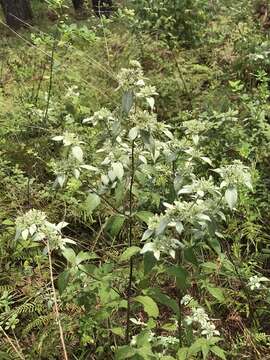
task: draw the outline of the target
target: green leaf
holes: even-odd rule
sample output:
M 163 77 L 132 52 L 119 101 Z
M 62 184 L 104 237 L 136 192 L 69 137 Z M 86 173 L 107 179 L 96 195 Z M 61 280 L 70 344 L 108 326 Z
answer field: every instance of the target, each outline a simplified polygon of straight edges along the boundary
M 111 331 L 112 333 L 117 335 L 123 338 L 124 336 L 124 329 L 121 327 L 115 327 L 111 329 Z
M 208 343 L 207 342 L 204 344 L 202 344 L 202 349 L 203 359 L 206 360 L 207 358 L 207 356 L 209 352 L 210 348 Z
M 64 248 L 64 250 L 62 252 L 64 257 L 73 265 L 77 264 L 76 263 L 76 254 L 73 249 L 69 248 Z
M 134 298 L 134 300 L 142 304 L 144 308 L 144 310 L 150 317 L 154 317 L 154 318 L 158 317 L 159 313 L 159 311 L 158 307 L 156 303 L 153 299 L 148 296 L 138 296 Z
M 156 265 L 157 261 L 155 257 L 152 252 L 146 252 L 144 255 L 144 275 L 146 275 L 151 272 L 151 271 L 154 267 Z
M 123 262 L 129 260 L 131 257 L 140 252 L 141 249 L 139 247 L 135 246 L 132 246 L 128 248 L 121 254 L 120 259 L 120 261 Z
M 179 266 L 172 266 L 166 268 L 166 272 L 170 275 L 175 277 L 177 282 L 177 284 L 181 289 L 185 289 L 187 284 L 187 279 L 188 275 L 187 271 L 183 268 Z
M 185 260 L 196 266 L 198 266 L 198 262 L 194 252 L 193 249 L 193 247 L 189 247 L 189 248 L 184 249 L 184 256 Z
M 225 299 L 222 289 L 215 287 L 208 286 L 207 289 L 209 293 L 221 303 L 224 303 L 225 301 Z
M 221 254 L 221 249 L 219 241 L 215 238 L 209 238 L 208 241 L 209 244 L 214 251 L 219 255 Z
M 188 360 L 188 349 L 189 348 L 185 347 L 183 348 L 182 348 L 177 352 L 178 360 Z
M 78 265 L 82 262 L 84 261 L 98 258 L 98 256 L 96 254 L 92 253 L 93 254 L 85 252 L 81 251 L 80 251 L 78 255 L 76 257 L 76 265 Z
M 9 219 L 6 219 L 2 221 L 2 225 L 5 225 L 9 226 L 10 225 L 14 225 L 14 222 L 13 221 Z
M 179 315 L 179 307 L 176 301 L 160 291 L 159 289 L 155 288 L 149 288 L 151 289 L 147 289 L 146 294 L 150 296 L 158 303 L 159 303 L 168 307 L 172 309 L 176 315 Z
M 84 206 L 88 214 L 92 214 L 95 209 L 99 206 L 101 202 L 100 197 L 96 194 L 94 193 L 90 193 L 87 197 L 85 201 L 85 202 Z
M 126 113 L 128 114 L 130 111 L 133 105 L 134 99 L 134 95 L 132 91 L 127 91 L 123 94 L 122 101 L 122 110 Z
M 155 215 L 151 212 L 147 211 L 140 211 L 135 214 L 137 218 L 138 217 L 141 220 L 147 224 L 148 224 L 149 219 Z
M 0 351 L 0 359 L 3 360 L 13 360 L 14 358 L 15 357 L 10 357 L 12 356 L 8 354 L 8 353 Z
M 202 347 L 206 345 L 205 344 L 207 340 L 203 338 L 198 338 L 190 347 L 188 353 L 190 355 L 195 355 L 200 352 L 202 351 Z
M 115 353 L 115 359 L 117 360 L 121 360 L 130 358 L 135 355 L 136 352 L 135 349 L 131 348 L 131 347 L 126 345 L 118 348 Z
M 119 233 L 125 221 L 125 217 L 122 215 L 112 215 L 107 222 L 105 229 L 105 230 L 109 232 L 109 233 L 112 237 L 116 237 Z
M 210 349 L 210 351 L 220 358 L 224 360 L 226 360 L 226 358 L 224 350 L 218 346 L 214 345 L 216 346 L 212 346 Z
M 69 271 L 65 270 L 65 271 L 61 273 L 58 277 L 58 279 L 57 281 L 59 293 L 62 294 L 63 292 L 66 288 L 68 284 L 69 278 L 70 276 Z
M 229 206 L 231 210 L 233 209 L 237 202 L 238 195 L 237 193 L 237 189 L 234 187 L 230 187 L 226 190 L 225 195 L 225 199 Z

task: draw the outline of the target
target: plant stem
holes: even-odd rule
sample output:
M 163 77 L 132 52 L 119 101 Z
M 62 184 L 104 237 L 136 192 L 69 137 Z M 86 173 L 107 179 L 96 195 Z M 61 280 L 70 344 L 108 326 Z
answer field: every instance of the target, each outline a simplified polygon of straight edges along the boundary
M 131 174 L 129 192 L 129 220 L 128 241 L 128 246 L 131 247 L 132 245 L 132 229 L 133 225 L 132 216 L 132 195 L 134 180 L 135 166 L 135 162 L 134 151 L 135 145 L 134 141 L 132 141 L 131 162 Z M 127 308 L 126 329 L 126 334 L 125 339 L 127 344 L 128 343 L 130 338 L 130 326 L 131 304 L 131 290 L 132 286 L 133 268 L 133 260 L 131 256 L 129 263 L 129 277 L 127 293 Z
M 52 93 L 53 77 L 53 76 L 54 56 L 56 48 L 56 37 L 55 37 L 53 45 L 51 52 L 50 63 L 50 71 L 49 84 L 47 98 L 46 108 L 45 110 L 43 119 L 46 124 L 48 117 L 48 113 L 50 102 L 51 97 Z
M 4 335 L 10 345 L 19 357 L 20 359 L 25 360 L 25 358 L 19 349 L 17 349 L 17 348 L 11 339 L 2 327 L 1 325 L 0 328 L 0 329 Z
M 63 329 L 61 324 L 60 317 L 59 308 L 57 302 L 57 298 L 54 284 L 53 271 L 52 263 L 51 252 L 49 243 L 49 239 L 47 242 L 47 246 L 49 262 L 50 275 L 52 291 L 53 292 L 54 308 L 56 319 L 59 327 L 60 337 L 62 348 L 64 355 L 64 359 L 67 360 L 68 360 L 68 356 L 67 354 L 65 342 L 64 338 Z
M 183 343 L 183 339 L 182 322 L 182 303 L 181 303 L 183 295 L 181 290 L 179 286 L 178 287 L 178 307 L 179 311 L 178 320 L 178 331 L 179 347 L 181 348 Z M 180 251 L 178 251 L 177 264 L 178 265 L 180 265 L 181 261 L 181 256 Z

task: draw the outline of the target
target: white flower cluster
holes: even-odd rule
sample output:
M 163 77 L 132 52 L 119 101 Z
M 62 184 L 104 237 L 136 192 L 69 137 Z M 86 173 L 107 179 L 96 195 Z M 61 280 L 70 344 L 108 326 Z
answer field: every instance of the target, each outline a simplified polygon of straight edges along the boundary
M 46 219 L 46 214 L 43 212 L 35 209 L 31 209 L 26 213 L 16 219 L 16 235 L 15 240 L 19 239 L 20 237 L 24 240 L 30 239 L 36 242 L 41 242 L 50 241 L 51 247 L 54 248 L 59 248 L 63 249 L 67 243 L 76 243 L 72 240 L 67 238 L 63 238 L 61 234 L 61 229 L 69 224 L 65 222 L 61 222 L 57 225 L 50 222 Z
M 265 286 L 261 283 L 268 281 L 270 281 L 268 278 L 264 277 L 260 277 L 256 275 L 249 278 L 249 280 L 248 285 L 252 291 L 255 290 L 257 290 L 262 288 Z
M 101 108 L 100 110 L 95 112 L 93 116 L 86 118 L 81 122 L 84 123 L 92 123 L 95 127 L 98 123 L 102 122 L 106 122 L 111 123 L 109 122 L 115 121 L 115 119 L 111 111 L 105 108 Z
M 180 243 L 177 239 L 169 238 L 165 236 L 160 236 L 155 238 L 153 242 L 150 242 L 146 243 L 141 251 L 141 255 L 147 252 L 152 252 L 154 256 L 158 261 L 162 252 L 166 254 L 168 254 L 173 258 L 175 258 L 176 253 L 176 249 L 179 247 Z
M 205 311 L 202 307 L 196 305 L 196 303 L 193 298 L 189 295 L 185 295 L 182 299 L 181 303 L 185 305 L 185 306 L 189 306 L 191 310 L 191 314 L 186 317 L 185 321 L 187 325 L 199 325 L 200 334 L 204 336 L 208 339 L 209 339 L 215 336 L 219 336 L 220 334 L 219 332 L 209 318 L 208 314 Z

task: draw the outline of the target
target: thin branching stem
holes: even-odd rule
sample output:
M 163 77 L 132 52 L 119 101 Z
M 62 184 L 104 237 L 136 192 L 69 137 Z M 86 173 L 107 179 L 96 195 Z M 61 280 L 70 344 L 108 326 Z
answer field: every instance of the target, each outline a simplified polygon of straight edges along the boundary
M 129 191 L 129 219 L 128 240 L 128 246 L 131 247 L 132 245 L 132 237 L 133 223 L 132 219 L 133 203 L 132 199 L 133 197 L 132 195 L 134 182 L 135 168 L 135 156 L 134 152 L 135 148 L 135 144 L 133 140 L 132 144 L 131 155 L 131 173 Z M 130 338 L 130 327 L 131 305 L 131 296 L 132 288 L 133 266 L 133 260 L 131 256 L 129 263 L 129 276 L 127 294 L 127 308 L 126 329 L 126 334 L 125 339 L 127 344 L 128 343 Z
M 2 326 L 0 326 L 0 330 L 3 334 L 6 339 L 10 345 L 19 357 L 20 359 L 25 360 L 25 358 L 20 349 L 18 349 L 12 340 L 5 331 Z
M 60 334 L 60 338 L 63 352 L 64 358 L 64 360 L 68 360 L 68 356 L 67 354 L 66 347 L 65 343 L 63 330 L 60 318 L 60 314 L 58 305 L 57 301 L 57 297 L 54 284 L 53 271 L 52 262 L 50 244 L 49 246 L 49 241 L 47 241 L 47 245 L 49 264 L 50 276 L 52 292 L 53 292 L 54 307 L 55 317 L 56 315 L 56 320 L 58 324 Z

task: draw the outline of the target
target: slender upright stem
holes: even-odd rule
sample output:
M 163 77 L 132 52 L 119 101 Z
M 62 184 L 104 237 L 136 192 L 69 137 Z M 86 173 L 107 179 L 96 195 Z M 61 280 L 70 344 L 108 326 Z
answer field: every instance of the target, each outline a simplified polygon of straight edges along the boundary
M 132 226 L 133 228 L 132 212 L 133 208 L 132 204 L 132 194 L 134 181 L 135 165 L 135 161 L 134 152 L 135 144 L 133 140 L 132 144 L 131 159 L 131 175 L 130 179 L 129 196 L 129 219 L 128 240 L 128 246 L 131 247 L 132 245 Z M 131 256 L 129 263 L 129 277 L 127 293 L 127 308 L 126 329 L 126 334 L 125 339 L 127 344 L 128 343 L 130 338 L 130 326 L 131 304 L 131 291 L 132 287 L 133 267 L 133 260 Z
M 62 348 L 64 356 L 64 360 L 68 360 L 68 356 L 67 354 L 65 342 L 64 337 L 63 330 L 60 319 L 59 307 L 58 306 L 56 293 L 54 284 L 53 271 L 52 263 L 51 252 L 50 248 L 49 241 L 47 241 L 47 246 L 49 262 L 50 277 L 52 290 L 53 294 L 54 306 L 54 310 L 57 322 L 59 327 L 60 337 Z
M 183 295 L 181 290 L 179 286 L 178 287 L 178 308 L 179 312 L 178 319 L 178 331 L 179 347 L 181 348 L 183 344 L 183 338 L 182 321 L 182 310 L 183 312 L 182 305 L 182 299 Z M 181 263 L 181 256 L 180 251 L 178 251 L 177 258 L 177 264 L 180 265 Z
M 4 336 L 10 345 L 13 349 L 20 359 L 25 360 L 25 358 L 22 353 L 20 349 L 16 347 L 16 345 L 14 344 L 12 340 L 1 326 L 0 325 L 0 330 L 4 335 Z
M 47 96 L 47 101 L 43 119 L 46 124 L 48 117 L 48 115 L 49 107 L 52 93 L 53 77 L 53 76 L 54 56 L 56 48 L 56 39 L 55 37 L 51 53 L 50 62 L 50 71 L 49 84 Z

